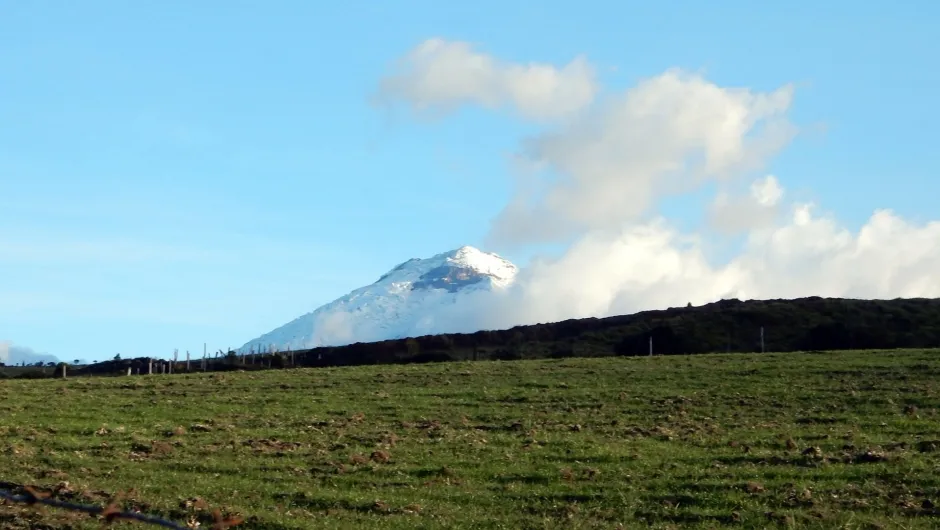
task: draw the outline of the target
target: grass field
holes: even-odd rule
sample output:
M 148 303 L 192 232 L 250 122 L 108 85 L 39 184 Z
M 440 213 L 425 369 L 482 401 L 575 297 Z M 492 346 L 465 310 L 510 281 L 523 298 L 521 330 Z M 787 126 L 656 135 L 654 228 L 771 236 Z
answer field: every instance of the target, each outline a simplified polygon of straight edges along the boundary
M 0 382 L 0 481 L 60 488 L 60 497 L 103 503 L 112 492 L 132 489 L 126 504 L 185 522 L 195 513 L 208 526 L 199 501 L 246 516 L 245 528 L 674 528 L 940 528 L 940 431 L 940 351 L 906 351 L 583 359 L 285 370 L 245 373 Z M 98 523 L 60 510 L 0 505 L 1 528 L 94 528 Z

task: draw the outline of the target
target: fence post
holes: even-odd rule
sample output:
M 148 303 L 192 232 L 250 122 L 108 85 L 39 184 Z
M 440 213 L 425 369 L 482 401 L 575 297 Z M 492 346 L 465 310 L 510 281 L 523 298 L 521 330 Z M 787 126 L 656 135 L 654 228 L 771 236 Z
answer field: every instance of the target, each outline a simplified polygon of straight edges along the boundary
M 148 359 L 148 375 L 152 375 L 153 373 L 153 361 L 152 359 Z

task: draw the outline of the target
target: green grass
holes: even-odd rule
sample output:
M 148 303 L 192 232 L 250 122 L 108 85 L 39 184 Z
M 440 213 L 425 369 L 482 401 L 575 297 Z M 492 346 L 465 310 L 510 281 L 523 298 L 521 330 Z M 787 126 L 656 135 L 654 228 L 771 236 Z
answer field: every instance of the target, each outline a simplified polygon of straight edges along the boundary
M 905 351 L 582 359 L 284 370 L 264 372 L 0 382 L 0 480 L 50 487 L 67 480 L 63 495 L 100 503 L 112 492 L 133 489 L 127 504 L 181 520 L 198 509 L 184 505 L 187 498 L 201 497 L 212 507 L 246 515 L 245 528 L 672 528 L 938 528 L 940 520 L 940 422 L 940 351 Z M 95 522 L 49 508 L 35 509 L 0 505 L 0 528 L 92 528 Z

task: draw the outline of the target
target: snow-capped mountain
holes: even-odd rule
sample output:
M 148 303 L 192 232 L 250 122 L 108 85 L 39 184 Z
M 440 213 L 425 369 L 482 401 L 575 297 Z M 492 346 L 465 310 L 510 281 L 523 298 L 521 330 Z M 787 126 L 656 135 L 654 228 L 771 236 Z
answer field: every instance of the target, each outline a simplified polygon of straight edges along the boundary
M 280 350 L 339 345 L 399 338 L 442 332 L 441 322 L 435 320 L 435 316 L 448 306 L 456 304 L 474 293 L 502 290 L 512 284 L 518 270 L 514 264 L 495 254 L 485 252 L 469 246 L 423 259 L 415 258 L 402 263 L 380 277 L 375 283 L 358 289 L 245 344 L 239 351 L 267 351 L 273 347 Z

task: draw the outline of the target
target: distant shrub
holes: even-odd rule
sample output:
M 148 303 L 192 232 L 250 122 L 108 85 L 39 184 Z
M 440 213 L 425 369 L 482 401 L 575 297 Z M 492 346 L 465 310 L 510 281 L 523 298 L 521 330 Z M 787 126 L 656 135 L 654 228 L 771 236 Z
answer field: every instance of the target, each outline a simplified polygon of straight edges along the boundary
M 288 364 L 285 354 L 278 353 L 272 355 L 270 359 L 270 366 L 273 368 L 285 368 Z
M 239 358 L 238 354 L 234 351 L 230 350 L 225 355 L 225 359 L 226 363 L 233 366 L 239 363 Z
M 30 371 L 26 371 L 19 374 L 15 376 L 15 379 L 41 379 L 46 378 L 49 376 L 42 371 L 36 370 L 32 370 Z
M 63 371 L 67 377 L 68 373 L 68 369 L 69 365 L 63 362 L 59 362 L 55 367 L 53 374 L 54 377 L 62 377 Z

